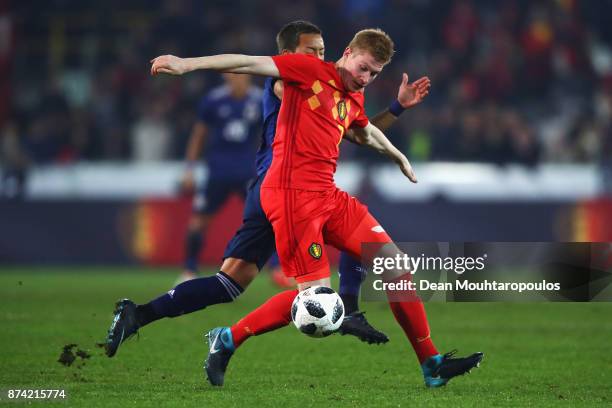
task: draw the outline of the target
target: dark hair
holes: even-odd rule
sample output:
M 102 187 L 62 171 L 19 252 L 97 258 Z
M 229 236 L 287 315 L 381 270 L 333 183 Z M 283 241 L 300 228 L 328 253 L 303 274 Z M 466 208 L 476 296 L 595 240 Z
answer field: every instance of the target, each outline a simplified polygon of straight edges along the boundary
M 294 52 L 299 44 L 300 34 L 322 34 L 321 29 L 311 22 L 303 20 L 297 20 L 287 24 L 281 29 L 277 35 L 276 40 L 279 54 L 284 50 L 288 50 Z

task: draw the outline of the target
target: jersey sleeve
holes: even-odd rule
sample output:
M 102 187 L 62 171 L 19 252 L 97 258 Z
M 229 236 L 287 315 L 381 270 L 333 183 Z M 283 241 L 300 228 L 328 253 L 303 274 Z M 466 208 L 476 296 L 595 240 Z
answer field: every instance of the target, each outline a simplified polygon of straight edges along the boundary
M 302 85 L 310 84 L 316 79 L 323 64 L 323 62 L 314 56 L 301 54 L 286 54 L 274 56 L 272 58 L 280 74 L 282 80 Z

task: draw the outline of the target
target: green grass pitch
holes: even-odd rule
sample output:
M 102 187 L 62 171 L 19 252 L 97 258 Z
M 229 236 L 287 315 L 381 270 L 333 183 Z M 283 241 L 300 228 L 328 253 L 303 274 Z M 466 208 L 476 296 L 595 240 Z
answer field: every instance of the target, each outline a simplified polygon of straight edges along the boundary
M 96 343 L 102 340 L 111 320 L 114 301 L 126 296 L 137 302 L 147 301 L 169 289 L 177 274 L 171 270 L 100 268 L 5 268 L 0 268 L 0 316 L 1 320 L 0 387 L 5 395 L 8 388 L 65 389 L 69 399 L 56 405 L 89 407 L 174 406 L 221 407 L 230 406 L 407 406 L 587 406 L 612 404 L 612 303 L 573 304 L 433 303 L 427 305 L 434 340 L 442 352 L 458 347 L 460 354 L 483 351 L 485 358 L 480 368 L 450 382 L 446 388 L 431 390 L 424 387 L 414 354 L 385 303 L 366 303 L 362 305 L 371 323 L 388 333 L 392 341 L 384 346 L 370 346 L 350 337 L 334 336 L 324 339 L 312 339 L 302 335 L 292 326 L 247 341 L 234 356 L 229 367 L 224 388 L 213 388 L 204 380 L 202 366 L 206 353 L 203 332 L 216 326 L 230 324 L 277 291 L 264 276 L 259 277 L 236 303 L 215 306 L 187 316 L 159 321 L 141 330 L 140 337 L 124 344 L 114 359 L 106 358 Z M 73 342 L 92 356 L 67 367 L 57 362 L 63 346 Z M 7 403 L 6 396 L 1 395 L 0 406 Z

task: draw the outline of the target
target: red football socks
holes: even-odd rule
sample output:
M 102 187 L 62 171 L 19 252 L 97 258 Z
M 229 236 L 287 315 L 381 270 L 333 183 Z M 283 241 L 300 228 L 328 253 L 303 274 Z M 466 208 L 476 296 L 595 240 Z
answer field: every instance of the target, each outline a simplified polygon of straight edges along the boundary
M 410 341 L 420 363 L 422 363 L 428 358 L 439 353 L 431 340 L 430 331 L 424 306 L 417 294 L 415 290 L 407 291 L 405 289 L 397 291 L 388 290 L 387 295 L 389 299 L 389 303 L 396 320 L 403 330 Z M 413 278 L 409 273 L 392 280 L 393 283 L 406 283 Z
M 292 302 L 299 292 L 296 290 L 290 290 L 280 293 L 270 298 L 263 304 L 259 307 L 251 312 L 231 327 L 234 345 L 237 348 L 249 337 L 265 333 L 288 325 L 291 321 L 291 310 Z
M 420 363 L 422 363 L 428 358 L 439 353 L 430 338 L 430 331 L 423 303 L 420 301 L 402 302 L 389 302 L 392 311 L 396 320 L 402 328 L 411 343 Z

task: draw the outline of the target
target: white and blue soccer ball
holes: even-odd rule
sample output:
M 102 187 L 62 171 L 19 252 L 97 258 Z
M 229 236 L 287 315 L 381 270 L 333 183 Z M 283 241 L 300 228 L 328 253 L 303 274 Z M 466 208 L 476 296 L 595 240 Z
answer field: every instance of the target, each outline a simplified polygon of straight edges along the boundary
M 314 286 L 304 290 L 297 295 L 293 302 L 291 310 L 291 314 L 293 322 L 298 329 L 303 333 L 309 336 L 318 338 L 330 335 L 337 331 L 342 323 L 344 316 L 344 305 L 339 295 L 332 288 L 321 286 Z

